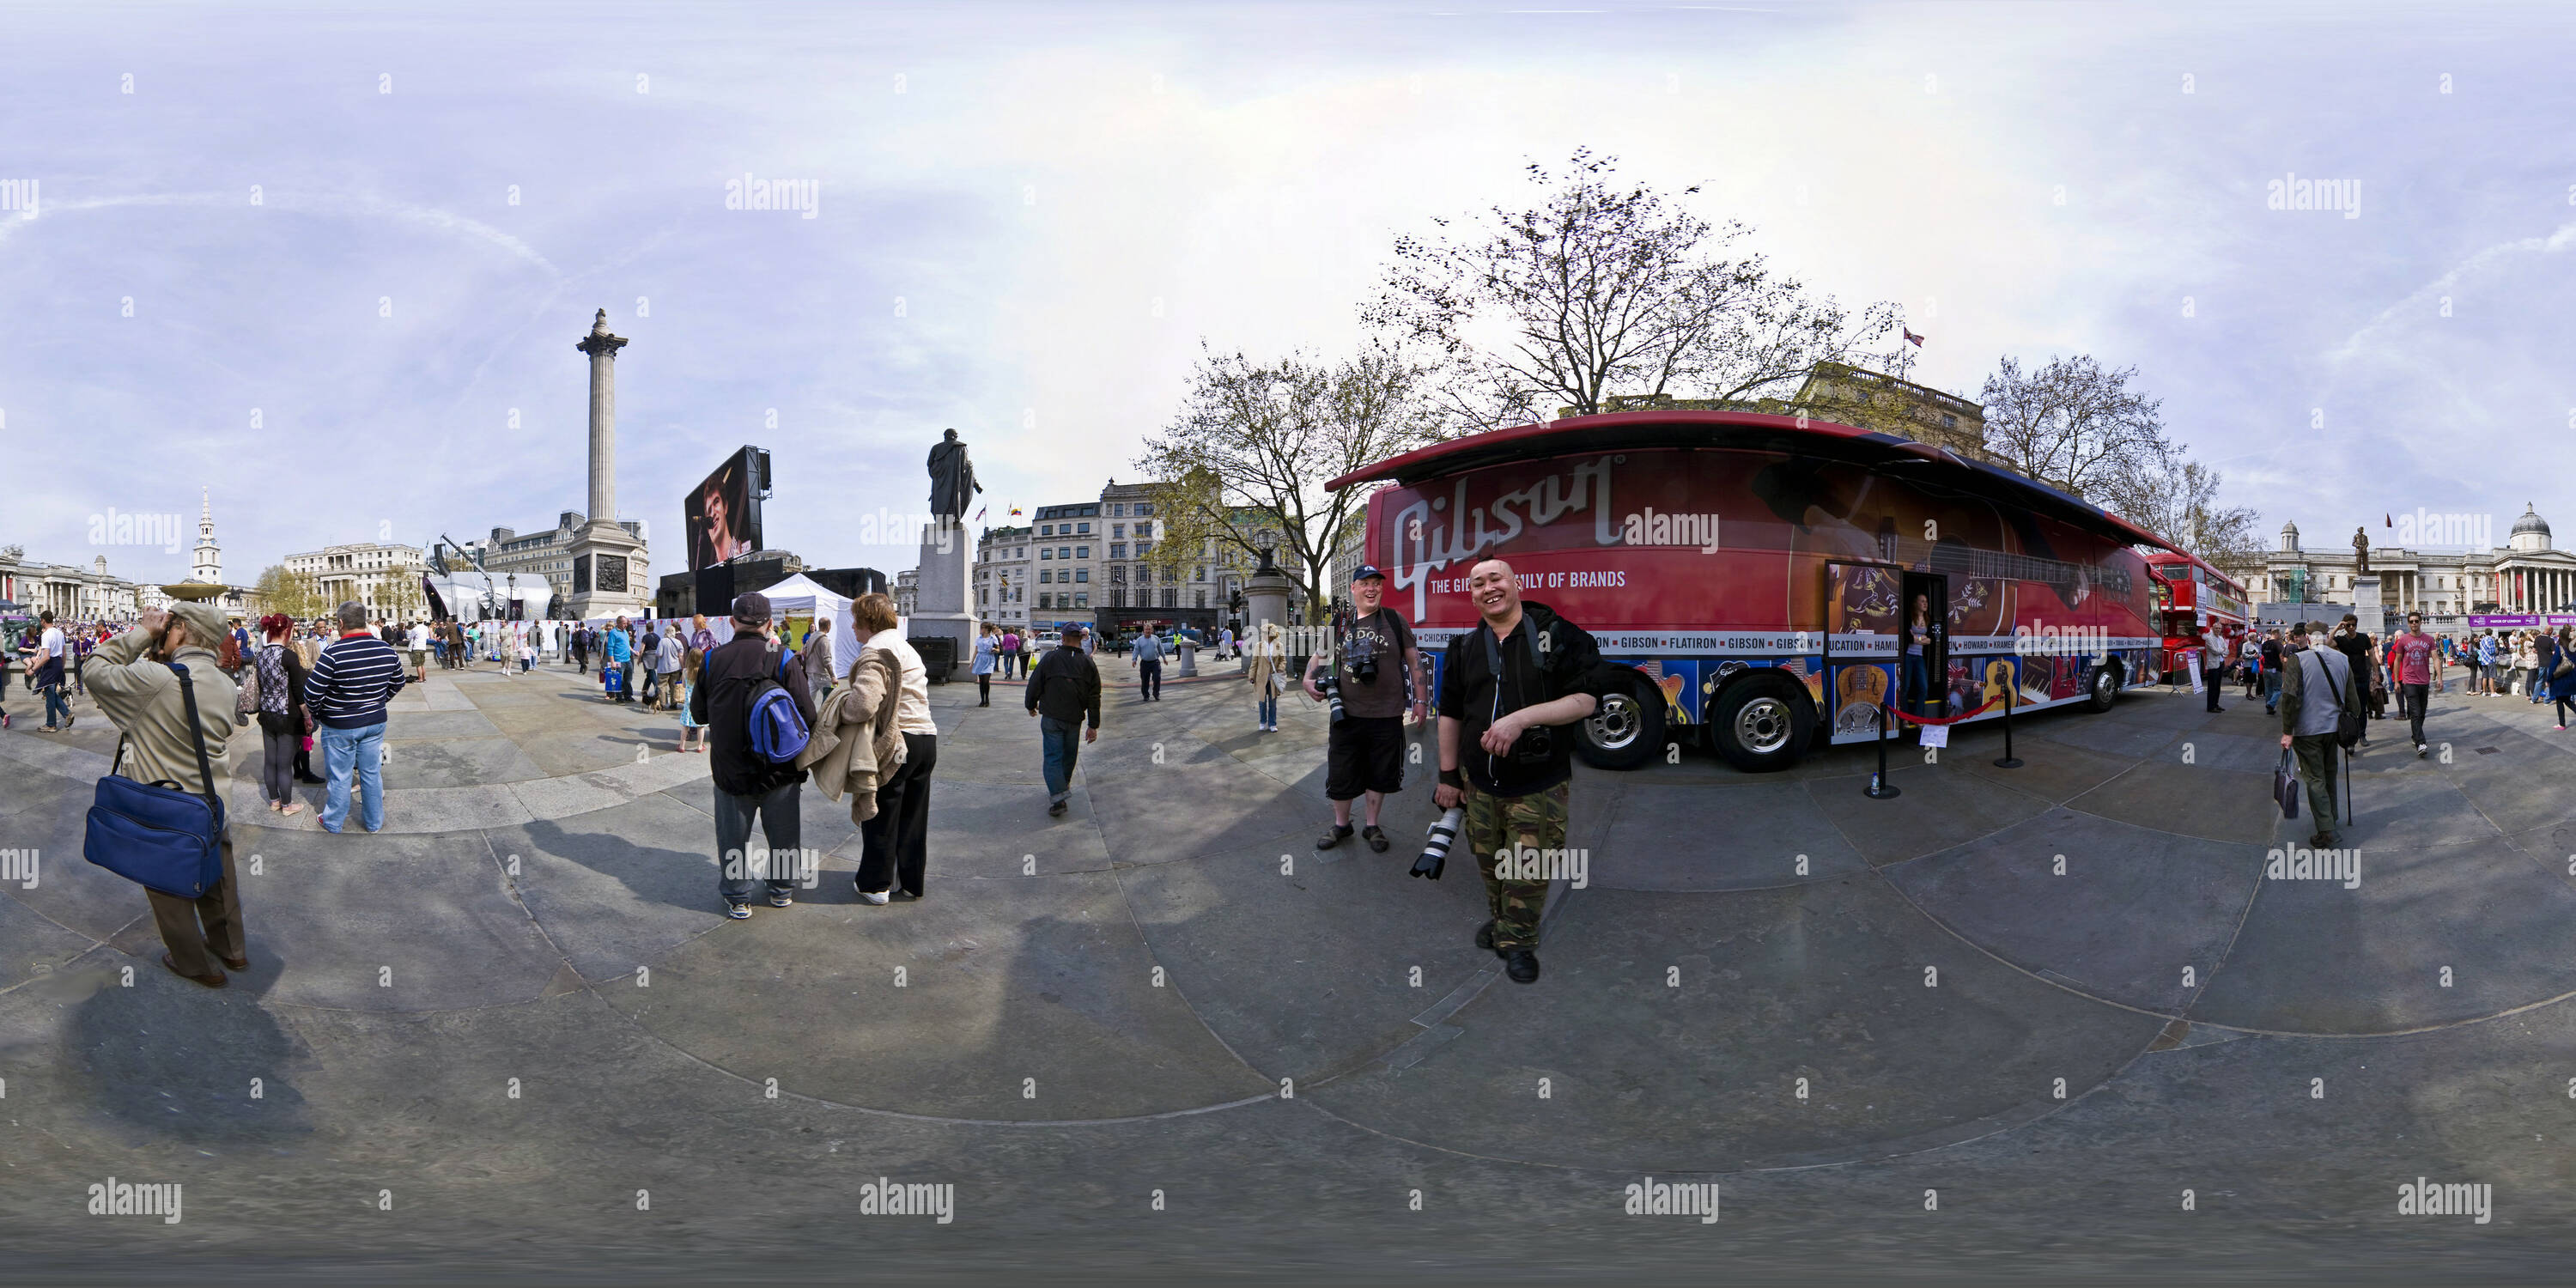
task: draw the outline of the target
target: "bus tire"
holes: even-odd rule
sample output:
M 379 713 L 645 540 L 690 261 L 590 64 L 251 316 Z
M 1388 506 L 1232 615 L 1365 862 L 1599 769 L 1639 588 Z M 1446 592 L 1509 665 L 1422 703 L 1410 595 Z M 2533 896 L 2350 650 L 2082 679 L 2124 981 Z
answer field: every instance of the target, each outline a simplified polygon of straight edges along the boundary
M 1611 686 L 1601 699 L 1594 715 L 1579 722 L 1574 751 L 1591 767 L 1607 770 L 1629 770 L 1644 766 L 1663 754 L 1667 736 L 1666 704 L 1661 689 L 1649 677 L 1623 667 L 1623 683 Z
M 1814 737 L 1818 720 L 1802 686 L 1786 675 L 1753 674 L 1724 689 L 1710 706 L 1707 721 L 1709 738 L 1714 750 L 1736 769 L 1754 773 L 1779 771 L 1795 764 Z
M 2121 674 L 2117 663 L 2107 663 L 2093 669 L 2087 679 L 2088 689 L 2087 711 L 2095 713 L 2109 712 L 2115 703 L 2121 687 Z

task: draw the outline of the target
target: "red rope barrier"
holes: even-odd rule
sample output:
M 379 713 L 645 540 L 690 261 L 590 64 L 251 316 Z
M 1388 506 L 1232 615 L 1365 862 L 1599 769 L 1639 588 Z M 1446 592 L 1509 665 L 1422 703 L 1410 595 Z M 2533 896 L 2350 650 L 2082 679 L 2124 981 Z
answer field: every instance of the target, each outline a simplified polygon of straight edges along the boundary
M 1982 714 L 1997 707 L 2001 702 L 2002 698 L 1994 698 L 1977 708 L 1957 716 L 1945 718 L 1918 717 L 1891 706 L 1887 708 L 1890 715 L 1899 720 L 1916 725 L 1952 725 Z

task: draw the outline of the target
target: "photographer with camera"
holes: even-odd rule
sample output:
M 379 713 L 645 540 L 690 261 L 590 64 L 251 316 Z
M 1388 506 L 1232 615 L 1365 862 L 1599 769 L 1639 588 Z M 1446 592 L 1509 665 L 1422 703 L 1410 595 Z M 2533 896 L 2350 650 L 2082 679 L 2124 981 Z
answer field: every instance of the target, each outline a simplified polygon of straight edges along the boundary
M 1354 573 L 1351 588 L 1352 614 L 1348 623 L 1336 623 L 1331 651 L 1311 659 L 1303 685 L 1311 699 L 1331 702 L 1334 712 L 1329 726 L 1327 795 L 1334 809 L 1334 826 L 1315 843 L 1316 850 L 1332 849 L 1352 836 L 1351 801 L 1366 796 L 1365 821 L 1359 835 L 1373 851 L 1384 853 L 1390 845 L 1379 824 L 1384 795 L 1401 791 L 1408 717 L 1417 724 L 1428 719 L 1429 688 L 1421 671 L 1421 656 L 1407 622 L 1395 610 L 1382 606 L 1387 578 L 1375 565 L 1362 564 Z
M 1596 639 L 1540 603 L 1522 601 L 1516 576 L 1507 562 L 1490 558 L 1471 568 L 1467 591 L 1484 624 L 1452 640 L 1445 651 L 1438 696 L 1440 776 L 1434 803 L 1444 810 L 1464 804 L 1466 842 L 1476 855 L 1492 918 L 1476 935 L 1476 946 L 1497 952 L 1514 982 L 1533 983 L 1540 975 L 1535 950 L 1548 879 L 1497 875 L 1497 859 L 1520 851 L 1562 851 L 1567 829 L 1571 771 L 1569 757 L 1574 734 L 1555 731 L 1594 714 L 1605 680 Z

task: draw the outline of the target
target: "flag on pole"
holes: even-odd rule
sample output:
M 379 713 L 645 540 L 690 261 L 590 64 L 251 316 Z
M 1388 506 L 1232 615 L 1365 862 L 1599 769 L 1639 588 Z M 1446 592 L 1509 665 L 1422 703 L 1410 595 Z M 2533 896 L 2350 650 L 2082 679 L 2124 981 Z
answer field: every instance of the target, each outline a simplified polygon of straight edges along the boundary
M 978 513 L 974 517 L 974 521 L 981 521 L 990 507 L 979 507 Z
M 1008 517 L 1017 518 L 1022 516 L 1024 512 L 1022 508 L 1015 505 L 1010 508 L 1008 512 Z
M 1905 340 L 1919 348 L 1924 345 L 1924 337 L 1912 332 L 1901 325 L 1900 329 Z

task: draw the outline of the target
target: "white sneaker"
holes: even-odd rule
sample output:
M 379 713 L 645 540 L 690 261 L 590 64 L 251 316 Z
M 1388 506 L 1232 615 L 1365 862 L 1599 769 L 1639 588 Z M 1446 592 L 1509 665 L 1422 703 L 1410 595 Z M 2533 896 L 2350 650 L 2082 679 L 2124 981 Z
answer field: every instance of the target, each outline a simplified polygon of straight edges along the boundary
M 884 891 L 871 892 L 867 891 L 857 891 L 857 897 L 863 903 L 871 905 L 882 906 L 888 904 L 890 900 L 890 892 Z

